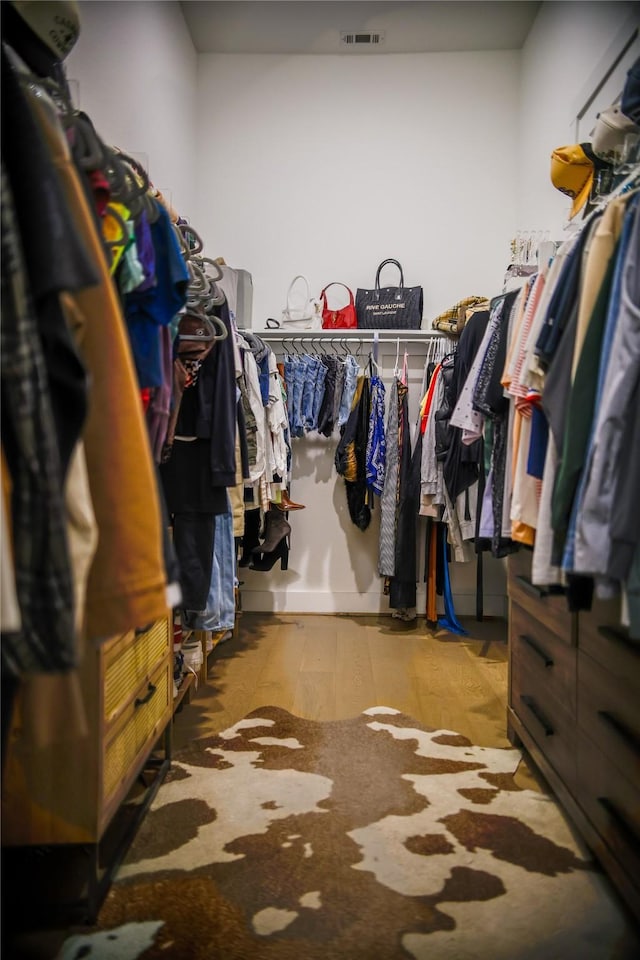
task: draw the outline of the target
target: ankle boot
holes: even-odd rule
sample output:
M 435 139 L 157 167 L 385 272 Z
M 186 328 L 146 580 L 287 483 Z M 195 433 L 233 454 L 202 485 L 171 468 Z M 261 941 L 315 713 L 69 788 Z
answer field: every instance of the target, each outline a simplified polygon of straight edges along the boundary
M 284 537 L 273 551 L 265 553 L 256 553 L 252 558 L 250 569 L 261 571 L 270 571 L 279 559 L 281 562 L 281 569 L 285 572 L 288 568 L 288 563 L 289 547 L 287 539 Z
M 276 509 L 270 508 L 267 512 L 265 518 L 265 529 L 263 542 L 255 547 L 252 551 L 253 555 L 273 552 L 281 541 L 290 535 L 291 529 L 282 512 Z
M 291 500 L 287 490 L 282 491 L 280 502 L 273 501 L 271 506 L 274 506 L 282 512 L 293 511 L 305 509 L 305 505 L 297 503 Z
M 260 509 L 257 508 L 245 511 L 245 528 L 242 543 L 243 551 L 238 565 L 241 567 L 247 567 L 251 561 L 252 554 L 252 550 L 259 546 L 260 518 Z

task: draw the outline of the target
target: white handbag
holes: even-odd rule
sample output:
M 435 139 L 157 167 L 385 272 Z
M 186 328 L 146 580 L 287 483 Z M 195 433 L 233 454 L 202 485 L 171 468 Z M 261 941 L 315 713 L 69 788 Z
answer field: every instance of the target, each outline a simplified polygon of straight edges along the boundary
M 299 330 L 322 330 L 322 304 L 320 300 L 311 298 L 308 280 L 304 275 L 297 275 L 292 281 L 287 292 L 286 305 L 282 312 L 281 324 L 288 329 Z M 302 282 L 299 286 L 296 297 L 294 295 L 294 288 L 298 280 Z

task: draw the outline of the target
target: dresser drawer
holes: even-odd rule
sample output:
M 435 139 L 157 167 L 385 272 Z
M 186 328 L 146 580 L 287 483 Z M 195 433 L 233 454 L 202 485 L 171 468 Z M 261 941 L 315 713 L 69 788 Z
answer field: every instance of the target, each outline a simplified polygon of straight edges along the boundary
M 530 614 L 512 600 L 509 632 L 510 656 L 520 662 L 522 675 L 526 675 L 534 690 L 541 690 L 554 698 L 573 715 L 576 705 L 576 648 L 568 645 L 562 641 L 542 623 L 532 618 Z
M 640 642 L 631 639 L 626 628 L 620 625 L 620 599 L 609 601 L 594 601 L 591 612 L 579 614 L 579 648 L 604 666 L 613 675 L 623 680 L 634 679 L 640 692 Z
M 541 684 L 537 673 L 531 670 L 517 657 L 512 657 L 511 662 L 510 685 L 510 705 L 548 761 L 571 790 L 575 781 L 575 716 L 567 709 Z
M 143 760 L 153 742 L 157 739 L 169 720 L 173 696 L 171 661 L 167 656 L 150 679 L 143 682 L 126 708 L 105 745 L 102 782 L 102 796 L 104 808 L 111 805 L 113 800 L 128 788 L 138 772 L 139 763 Z
M 640 888 L 640 793 L 587 736 L 580 732 L 578 737 L 577 794 L 581 805 L 606 846 L 625 870 L 634 880 L 636 887 Z
M 638 686 L 632 677 L 622 678 L 616 676 L 581 650 L 578 657 L 578 722 L 580 727 L 596 744 L 604 754 L 630 782 L 640 790 L 640 698 Z
M 567 644 L 576 645 L 577 617 L 568 610 L 566 596 L 562 593 L 553 593 L 544 588 L 533 585 L 531 578 L 532 550 L 522 550 L 508 557 L 508 593 L 512 600 Z
M 140 633 L 130 632 L 122 637 L 106 651 L 104 661 L 104 719 L 107 724 L 112 723 L 137 694 L 138 688 L 151 674 L 166 657 L 169 649 L 169 618 L 160 619 L 147 631 Z

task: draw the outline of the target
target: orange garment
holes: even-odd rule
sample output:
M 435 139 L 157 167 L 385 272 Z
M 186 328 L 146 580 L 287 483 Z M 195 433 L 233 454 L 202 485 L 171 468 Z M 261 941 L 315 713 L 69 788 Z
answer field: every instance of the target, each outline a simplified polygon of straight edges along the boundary
M 90 490 L 99 532 L 99 542 L 89 575 L 86 606 L 86 630 L 88 638 L 103 639 L 147 624 L 167 614 L 166 579 L 162 548 L 161 514 L 156 479 L 125 323 L 90 209 L 70 155 L 68 144 L 51 101 L 26 89 L 33 112 L 47 142 L 77 228 L 100 273 L 99 285 L 76 293 L 63 293 L 60 298 L 73 325 L 80 326 L 79 344 L 90 378 L 89 410 L 84 435 Z
M 421 404 L 420 412 L 421 420 L 420 428 L 423 435 L 425 433 L 428 419 L 439 374 L 441 370 L 442 364 L 438 363 L 432 375 L 427 392 Z

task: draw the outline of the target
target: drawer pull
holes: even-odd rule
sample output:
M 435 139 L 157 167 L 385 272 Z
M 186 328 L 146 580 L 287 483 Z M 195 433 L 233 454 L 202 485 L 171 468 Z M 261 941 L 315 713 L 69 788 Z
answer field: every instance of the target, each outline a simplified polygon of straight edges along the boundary
M 542 728 L 547 737 L 554 735 L 554 730 L 544 716 L 535 702 L 533 698 L 527 695 L 522 695 L 521 698 L 522 701 Z
M 602 710 L 598 712 L 599 718 L 613 729 L 636 753 L 640 755 L 640 736 L 633 730 L 615 716 L 607 711 Z
M 530 637 L 526 635 L 520 635 L 520 640 L 528 646 L 544 663 L 545 667 L 549 668 L 554 666 L 554 662 L 538 644 Z
M 625 633 L 618 629 L 608 626 L 598 626 L 598 633 L 605 639 L 619 643 L 637 655 L 640 655 L 640 645 L 631 640 Z
M 156 686 L 149 682 L 148 684 L 147 693 L 144 697 L 135 699 L 134 706 L 136 709 L 141 706 L 149 702 L 152 698 L 157 690 Z
M 635 850 L 636 854 L 640 854 L 640 838 L 636 828 L 629 823 L 627 819 L 614 803 L 607 797 L 598 797 L 598 803 L 602 806 L 609 816 L 618 830 L 624 837 L 629 846 Z
M 538 599 L 543 599 L 546 595 L 546 591 L 532 583 L 530 579 L 524 575 L 516 575 L 516 579 L 521 587 L 530 595 Z

